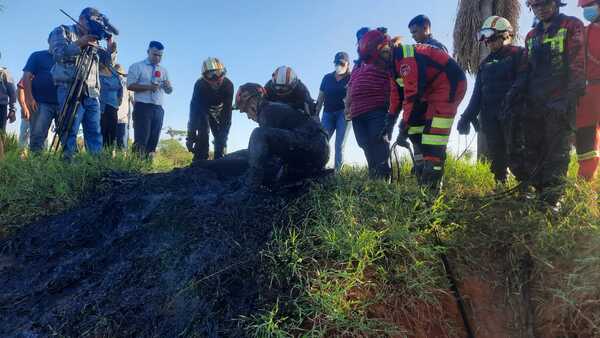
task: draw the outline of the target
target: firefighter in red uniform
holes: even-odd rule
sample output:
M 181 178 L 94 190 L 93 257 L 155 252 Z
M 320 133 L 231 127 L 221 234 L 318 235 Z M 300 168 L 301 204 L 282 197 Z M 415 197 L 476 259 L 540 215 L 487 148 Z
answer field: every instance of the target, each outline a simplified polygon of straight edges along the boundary
M 583 7 L 586 20 L 590 21 L 590 25 L 586 27 L 585 40 L 585 61 L 587 86 L 585 96 L 580 100 L 577 112 L 577 120 L 576 145 L 579 164 L 579 176 L 589 181 L 593 180 L 597 170 L 600 160 L 600 13 L 599 9 L 600 5 L 600 0 L 579 0 L 579 6 Z
M 527 5 L 531 8 L 539 22 L 527 35 L 525 57 L 517 80 L 506 98 L 508 107 L 525 95 L 527 111 L 523 119 L 523 126 L 528 131 L 525 136 L 528 175 L 527 182 L 535 187 L 539 197 L 547 206 L 560 207 L 559 202 L 564 192 L 564 181 L 570 160 L 571 140 L 575 130 L 575 118 L 577 102 L 585 90 L 583 34 L 584 26 L 580 20 L 560 13 L 559 8 L 565 5 L 559 0 L 527 0 Z
M 382 136 L 390 135 L 400 110 L 404 109 L 397 144 L 405 144 L 409 138 L 417 152 L 422 155 L 422 168 L 415 168 L 415 172 L 420 183 L 436 192 L 440 186 L 446 154 L 446 149 L 457 108 L 463 99 L 466 91 L 466 77 L 464 72 L 455 61 L 443 50 L 427 45 L 420 44 L 414 45 L 405 45 L 386 42 L 376 47 L 381 58 L 387 61 L 390 66 L 391 81 L 393 86 L 390 92 L 390 105 L 386 126 L 382 132 Z M 372 31 L 367 34 L 378 34 Z

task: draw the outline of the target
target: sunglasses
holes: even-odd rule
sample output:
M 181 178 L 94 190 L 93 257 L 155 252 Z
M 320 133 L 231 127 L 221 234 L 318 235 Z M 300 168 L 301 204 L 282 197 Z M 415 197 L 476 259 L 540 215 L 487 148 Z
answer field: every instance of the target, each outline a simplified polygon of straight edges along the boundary
M 220 79 L 224 76 L 223 72 L 219 71 L 209 71 L 204 74 L 205 78 L 209 80 L 215 81 Z

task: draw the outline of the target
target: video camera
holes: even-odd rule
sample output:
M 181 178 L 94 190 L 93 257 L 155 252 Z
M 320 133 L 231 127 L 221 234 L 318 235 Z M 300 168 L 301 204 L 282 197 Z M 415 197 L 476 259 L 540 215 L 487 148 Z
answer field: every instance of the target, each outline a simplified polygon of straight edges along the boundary
M 114 35 L 119 35 L 118 31 L 115 27 L 111 25 L 108 18 L 101 14 L 98 16 L 87 17 L 88 23 L 88 34 L 98 37 L 98 40 L 110 39 Z

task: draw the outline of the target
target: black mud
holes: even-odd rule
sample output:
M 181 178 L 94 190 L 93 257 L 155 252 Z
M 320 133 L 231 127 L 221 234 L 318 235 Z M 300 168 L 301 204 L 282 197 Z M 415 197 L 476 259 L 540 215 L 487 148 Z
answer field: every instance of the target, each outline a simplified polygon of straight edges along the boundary
M 261 269 L 260 252 L 268 240 L 273 226 L 285 213 L 290 194 L 256 194 L 246 191 L 236 178 L 225 178 L 212 171 L 198 168 L 186 168 L 169 173 L 136 177 L 120 176 L 111 178 L 112 189 L 87 200 L 83 206 L 65 214 L 30 225 L 14 237 L 0 241 L 0 337 L 88 336 L 96 337 L 242 337 L 246 335 L 239 317 L 251 314 L 267 302 L 265 288 L 269 283 Z

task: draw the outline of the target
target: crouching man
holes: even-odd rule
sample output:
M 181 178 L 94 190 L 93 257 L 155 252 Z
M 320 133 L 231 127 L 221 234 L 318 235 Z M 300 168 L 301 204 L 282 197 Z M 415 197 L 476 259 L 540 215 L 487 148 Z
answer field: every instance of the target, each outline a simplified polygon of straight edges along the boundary
M 319 123 L 306 114 L 283 103 L 271 102 L 265 99 L 266 90 L 258 84 L 248 83 L 241 86 L 237 92 L 235 105 L 241 112 L 246 113 L 249 119 L 258 122 L 259 126 L 252 132 L 248 146 L 249 168 L 247 183 L 250 189 L 259 189 L 269 179 L 274 179 L 274 177 L 266 177 L 266 166 L 274 160 L 279 160 L 284 168 L 286 177 L 292 177 L 299 179 L 311 176 L 323 170 L 329 158 L 329 148 L 327 135 Z

